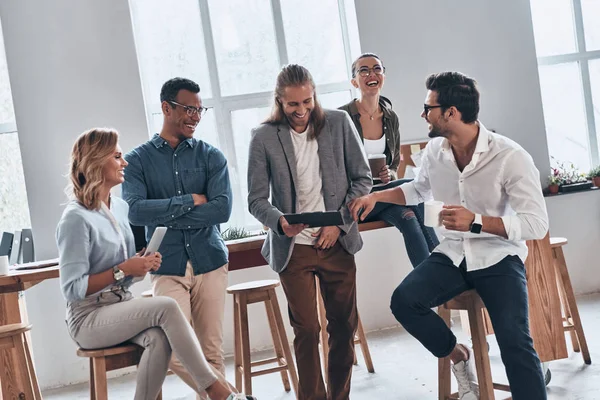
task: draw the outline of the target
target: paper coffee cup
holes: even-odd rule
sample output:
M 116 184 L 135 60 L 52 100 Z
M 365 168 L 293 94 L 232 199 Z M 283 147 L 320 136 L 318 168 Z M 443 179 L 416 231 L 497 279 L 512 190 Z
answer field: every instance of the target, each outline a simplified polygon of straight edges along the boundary
M 440 201 L 431 200 L 433 201 L 428 201 L 424 203 L 424 225 L 430 227 L 441 227 L 442 225 L 441 211 L 443 210 L 444 203 Z
M 368 157 L 369 164 L 371 171 L 373 179 L 378 179 L 380 172 L 382 169 L 386 164 L 386 158 L 385 154 L 369 154 Z
M 9 259 L 7 255 L 3 255 L 5 256 L 0 256 L 0 275 L 7 275 L 9 271 Z

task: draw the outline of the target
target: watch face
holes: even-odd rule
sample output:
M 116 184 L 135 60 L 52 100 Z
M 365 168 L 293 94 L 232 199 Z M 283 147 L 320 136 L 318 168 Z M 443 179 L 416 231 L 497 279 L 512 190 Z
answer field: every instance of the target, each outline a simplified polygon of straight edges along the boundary
M 113 271 L 114 278 L 118 281 L 124 278 L 125 276 L 124 272 L 119 269 L 117 269 Z
M 473 223 L 471 227 L 471 232 L 474 233 L 479 234 L 481 232 L 482 226 L 483 225 L 479 224 Z

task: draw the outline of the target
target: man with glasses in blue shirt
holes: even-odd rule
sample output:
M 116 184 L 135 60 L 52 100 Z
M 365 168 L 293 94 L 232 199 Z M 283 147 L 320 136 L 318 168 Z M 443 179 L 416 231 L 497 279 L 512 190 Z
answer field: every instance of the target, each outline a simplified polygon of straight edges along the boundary
M 163 257 L 162 267 L 151 276 L 154 296 L 168 296 L 175 299 L 194 328 L 208 362 L 224 375 L 223 332 L 223 321 L 228 269 L 228 251 L 220 235 L 219 225 L 229 219 L 232 209 L 232 195 L 226 159 L 220 150 L 194 137 L 194 133 L 207 108 L 202 106 L 199 86 L 189 79 L 173 78 L 163 85 L 160 95 L 161 104 L 164 120 L 161 132 L 126 155 L 125 181 L 122 186 L 123 196 L 130 206 L 129 217 L 131 224 L 146 227 L 146 239 L 150 239 L 157 225 L 169 227 L 159 250 Z M 194 382 L 178 360 L 173 359 L 169 367 L 191 387 L 196 389 Z

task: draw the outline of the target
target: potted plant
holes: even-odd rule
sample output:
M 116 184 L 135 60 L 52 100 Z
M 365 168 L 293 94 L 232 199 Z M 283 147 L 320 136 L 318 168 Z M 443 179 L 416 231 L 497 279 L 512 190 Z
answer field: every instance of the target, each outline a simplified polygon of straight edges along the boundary
M 588 174 L 588 178 L 591 179 L 594 185 L 595 186 L 600 188 L 600 165 L 591 170 Z
M 554 180 L 554 184 L 558 183 L 559 187 L 559 191 L 564 193 L 589 189 L 592 185 L 592 183 L 588 181 L 586 175 L 578 170 L 573 163 L 570 162 L 566 163 L 552 158 L 556 166 L 552 167 L 551 182 L 553 177 L 559 180 L 559 183 Z
M 258 231 L 248 231 L 242 227 L 230 227 L 221 233 L 221 237 L 222 237 L 224 241 L 229 241 L 242 239 L 255 236 L 266 235 L 266 231 L 262 230 Z
M 549 182 L 548 189 L 550 194 L 557 194 L 559 191 L 560 186 L 561 182 L 561 179 L 558 172 L 555 168 L 552 168 L 553 172 L 549 177 Z M 556 170 L 556 175 L 555 173 Z

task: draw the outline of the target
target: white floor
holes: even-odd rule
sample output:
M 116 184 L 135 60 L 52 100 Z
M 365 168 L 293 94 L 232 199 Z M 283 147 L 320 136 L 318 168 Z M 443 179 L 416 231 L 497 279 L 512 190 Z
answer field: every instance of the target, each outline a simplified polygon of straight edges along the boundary
M 437 361 L 415 340 L 402 329 L 398 328 L 384 331 L 369 333 L 368 338 L 376 373 L 368 374 L 359 353 L 359 365 L 354 367 L 351 396 L 352 400 L 396 399 L 405 399 L 416 400 L 437 398 Z M 571 352 L 569 339 L 568 342 L 570 358 L 549 363 L 552 378 L 548 388 L 548 399 L 553 400 L 561 400 L 600 399 L 600 307 L 600 294 L 579 297 L 578 303 L 592 359 L 592 365 L 585 365 L 580 354 Z M 293 392 L 287 394 L 283 389 L 279 373 L 253 378 L 253 394 L 261 400 L 290 400 L 295 399 Z M 133 399 L 135 384 L 135 373 L 109 380 L 109 399 Z M 89 399 L 87 383 L 62 388 L 43 391 L 44 400 L 64 400 Z M 168 376 L 163 387 L 163 400 L 195 400 L 195 394 L 175 376 Z M 491 336 L 490 341 L 490 356 L 493 367 L 494 381 L 499 382 L 506 382 L 497 346 Z M 231 381 L 233 375 L 233 366 L 232 359 L 227 359 L 227 374 Z M 454 330 L 461 341 L 466 341 L 458 323 Z M 506 393 L 497 392 L 497 398 L 506 398 Z M 259 358 L 268 353 L 255 355 Z

